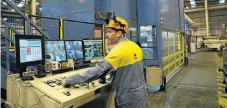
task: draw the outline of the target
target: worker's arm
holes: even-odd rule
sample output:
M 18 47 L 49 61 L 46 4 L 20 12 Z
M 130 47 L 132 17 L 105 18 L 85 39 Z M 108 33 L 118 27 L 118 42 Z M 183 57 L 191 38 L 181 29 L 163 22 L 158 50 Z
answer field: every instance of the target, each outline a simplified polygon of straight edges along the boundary
M 63 85 L 71 86 L 72 85 L 79 84 L 90 81 L 98 79 L 100 76 L 104 76 L 103 75 L 108 73 L 109 72 L 114 70 L 114 69 L 110 63 L 104 59 L 99 62 L 93 67 L 89 69 L 84 73 L 82 74 L 78 74 L 68 77 L 65 81 L 64 83 L 63 81 Z

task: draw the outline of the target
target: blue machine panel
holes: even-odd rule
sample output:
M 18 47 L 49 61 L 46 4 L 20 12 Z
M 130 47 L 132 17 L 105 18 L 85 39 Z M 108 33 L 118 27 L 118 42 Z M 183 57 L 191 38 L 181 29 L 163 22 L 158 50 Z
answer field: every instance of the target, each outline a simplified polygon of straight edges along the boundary
M 179 30 L 183 30 L 184 26 L 183 28 L 184 20 L 184 13 L 183 6 L 184 8 L 183 3 L 185 3 L 181 0 L 163 0 L 159 1 L 161 2 L 160 16 L 164 18 L 164 20 L 163 27 L 166 28 L 174 30 L 178 29 Z
M 50 0 L 44 0 L 42 6 L 42 16 L 47 17 L 61 18 L 71 20 L 87 22 L 95 22 L 94 16 L 95 8 L 94 4 L 94 0 L 54 0 L 56 1 Z M 65 39 L 91 38 L 92 34 L 91 33 L 94 26 L 95 25 L 88 24 L 84 24 L 73 22 L 65 22 L 64 25 L 64 33 Z M 42 19 L 43 23 L 43 27 L 47 33 L 48 34 L 54 39 L 58 39 L 59 35 L 59 27 L 58 29 L 59 24 L 58 21 L 54 20 L 52 20 Z

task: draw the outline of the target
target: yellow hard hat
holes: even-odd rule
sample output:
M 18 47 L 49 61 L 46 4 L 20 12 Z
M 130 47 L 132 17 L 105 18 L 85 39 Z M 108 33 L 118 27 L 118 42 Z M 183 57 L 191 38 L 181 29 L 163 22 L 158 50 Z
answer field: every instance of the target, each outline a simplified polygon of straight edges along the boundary
M 123 30 L 123 32 L 128 33 L 128 24 L 126 20 L 120 17 L 116 17 L 116 21 L 118 22 L 116 22 L 112 19 L 110 20 L 107 26 L 109 28 L 113 28 L 119 30 Z

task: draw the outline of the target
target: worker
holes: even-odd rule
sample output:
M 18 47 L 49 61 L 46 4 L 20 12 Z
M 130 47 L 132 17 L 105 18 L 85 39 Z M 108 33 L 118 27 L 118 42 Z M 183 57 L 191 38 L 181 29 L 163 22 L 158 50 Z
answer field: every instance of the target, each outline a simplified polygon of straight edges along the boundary
M 106 36 L 108 40 L 109 41 L 116 44 L 116 45 L 108 54 L 104 59 L 99 62 L 93 67 L 87 70 L 85 73 L 81 74 L 77 74 L 67 78 L 63 83 L 63 86 L 68 87 L 72 85 L 79 84 L 93 80 L 95 80 L 102 76 L 107 74 L 109 71 L 113 75 L 112 84 L 114 90 L 116 94 L 115 97 L 115 104 L 116 108 L 147 108 L 148 106 L 148 97 L 143 71 L 143 66 L 142 62 L 143 54 L 141 48 L 135 43 L 131 41 L 126 38 L 125 34 L 128 33 L 128 23 L 124 19 L 120 17 L 116 17 L 116 21 L 112 20 L 111 18 L 107 26 L 107 31 Z M 115 22 L 118 21 L 118 23 Z
M 220 56 L 223 56 L 223 50 L 225 47 L 224 43 L 223 45 L 222 43 L 220 46 Z

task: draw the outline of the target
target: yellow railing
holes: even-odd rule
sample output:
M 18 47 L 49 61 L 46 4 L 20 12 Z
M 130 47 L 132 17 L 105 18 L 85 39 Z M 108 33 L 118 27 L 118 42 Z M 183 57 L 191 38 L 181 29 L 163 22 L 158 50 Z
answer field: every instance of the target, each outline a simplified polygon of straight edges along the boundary
M 164 64 L 163 68 L 163 72 L 164 70 L 165 72 L 166 77 L 169 77 L 171 75 L 178 69 L 183 65 L 184 61 L 184 37 L 182 33 L 176 33 L 175 31 L 175 33 L 171 31 L 165 31 L 163 32 L 167 32 L 167 44 L 166 42 L 167 46 L 167 56 L 162 58 L 163 63 L 165 62 L 169 62 L 166 64 Z M 172 37 L 168 37 L 170 33 L 168 32 L 174 33 L 174 35 L 173 39 L 170 38 Z M 175 53 L 171 54 L 170 53 L 170 47 L 175 48 L 171 50 Z M 171 42 L 173 45 L 175 46 L 170 45 Z M 171 40 L 173 41 L 172 43 Z
M 165 70 L 169 68 L 175 64 L 179 61 L 184 58 L 183 56 L 179 58 L 165 66 L 164 66 L 163 70 Z
M 180 65 L 176 67 L 171 71 L 170 72 L 170 73 L 166 75 L 167 78 L 172 75 L 175 71 L 181 67 L 184 63 L 181 63 Z
M 163 58 L 162 57 L 163 62 L 168 60 L 184 52 L 182 51 L 178 52 L 175 53 L 170 55 Z

